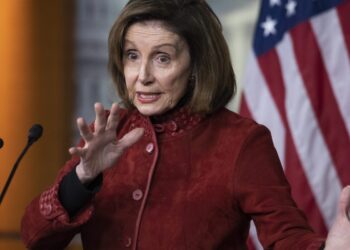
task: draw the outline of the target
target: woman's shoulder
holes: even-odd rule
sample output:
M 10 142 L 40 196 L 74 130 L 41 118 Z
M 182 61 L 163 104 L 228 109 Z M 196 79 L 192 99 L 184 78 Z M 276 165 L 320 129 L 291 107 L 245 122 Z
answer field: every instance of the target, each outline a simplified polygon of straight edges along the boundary
M 248 117 L 245 117 L 237 113 L 226 108 L 222 108 L 212 115 L 212 119 L 214 120 L 216 126 L 224 128 L 231 130 L 240 131 L 240 133 L 251 133 L 252 131 L 259 130 L 269 130 L 263 125 L 258 123 L 254 120 Z
M 258 143 L 263 143 L 269 147 L 273 145 L 272 140 L 272 136 L 270 130 L 265 126 L 248 117 L 245 117 L 233 111 L 224 108 L 215 113 L 212 118 L 212 129 L 216 134 L 218 138 L 222 138 L 221 143 L 225 142 L 228 145 L 234 145 L 238 148 L 243 148 L 247 145 Z
M 217 137 L 222 139 L 230 144 L 238 145 L 243 145 L 253 139 L 262 138 L 271 138 L 272 136 L 270 130 L 265 126 L 248 117 L 245 117 L 237 113 L 226 108 L 223 108 L 211 115 L 210 121 L 211 119 L 209 130 L 214 131 Z

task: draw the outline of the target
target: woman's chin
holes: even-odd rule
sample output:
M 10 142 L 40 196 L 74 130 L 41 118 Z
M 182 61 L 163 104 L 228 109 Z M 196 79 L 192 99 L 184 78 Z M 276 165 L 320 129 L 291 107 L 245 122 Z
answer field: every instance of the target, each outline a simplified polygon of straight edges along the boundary
M 141 114 L 147 116 L 153 116 L 165 114 L 165 113 L 175 107 L 174 103 L 176 102 L 166 101 L 165 101 L 161 99 L 151 103 L 143 103 L 138 100 L 136 100 L 134 101 L 134 105 Z
M 141 114 L 147 116 L 151 116 L 160 115 L 166 112 L 166 109 L 156 108 L 158 107 L 152 107 L 150 104 L 149 106 L 143 105 L 137 105 L 136 107 Z

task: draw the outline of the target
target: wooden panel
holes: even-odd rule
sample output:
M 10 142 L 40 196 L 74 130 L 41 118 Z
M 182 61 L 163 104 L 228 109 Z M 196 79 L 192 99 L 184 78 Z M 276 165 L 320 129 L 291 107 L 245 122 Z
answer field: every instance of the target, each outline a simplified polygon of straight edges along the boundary
M 72 100 L 74 93 L 72 76 L 73 68 L 73 0 L 56 0 L 52 1 L 38 0 L 12 0 L 0 2 L 0 136 L 4 141 L 4 146 L 0 151 L 0 187 L 2 188 L 13 164 L 27 141 L 28 129 L 35 123 L 43 124 L 44 130 L 43 137 L 30 149 L 19 167 L 11 185 L 0 207 L 0 249 L 24 249 L 23 245 L 19 240 L 20 221 L 26 206 L 32 199 L 46 188 L 53 182 L 58 170 L 68 158 L 67 150 L 70 144 L 71 131 L 74 124 L 71 116 L 73 112 Z

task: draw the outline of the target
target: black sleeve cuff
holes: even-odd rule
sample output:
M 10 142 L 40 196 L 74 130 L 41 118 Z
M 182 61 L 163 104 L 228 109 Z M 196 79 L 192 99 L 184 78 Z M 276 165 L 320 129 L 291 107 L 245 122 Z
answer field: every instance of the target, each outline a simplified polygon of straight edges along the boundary
M 71 172 L 64 177 L 60 185 L 58 193 L 60 201 L 62 205 L 66 210 L 71 218 L 75 216 L 79 210 L 83 208 L 86 204 L 100 189 L 102 185 L 103 176 L 101 174 L 94 179 L 93 181 L 86 185 L 82 184 L 77 176 L 76 172 L 74 168 Z

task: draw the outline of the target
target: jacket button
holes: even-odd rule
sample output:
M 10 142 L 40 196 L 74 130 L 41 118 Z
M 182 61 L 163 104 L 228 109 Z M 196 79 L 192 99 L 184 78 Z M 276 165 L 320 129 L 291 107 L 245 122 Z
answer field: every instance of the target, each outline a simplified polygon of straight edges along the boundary
M 146 152 L 150 153 L 149 154 L 153 152 L 154 148 L 154 144 L 152 143 L 148 143 L 146 147 Z
M 142 190 L 138 189 L 137 189 L 134 191 L 133 192 L 132 196 L 135 201 L 137 201 L 141 199 L 143 195 L 143 194 Z
M 132 244 L 132 239 L 129 237 L 128 236 L 125 240 L 125 247 L 130 247 Z
M 176 122 L 175 121 L 171 121 L 168 125 L 169 126 L 167 126 L 170 131 L 174 132 L 178 130 L 178 126 Z
M 52 207 L 51 204 L 44 204 L 43 209 L 42 211 L 45 216 L 49 216 L 50 215 L 52 211 Z

